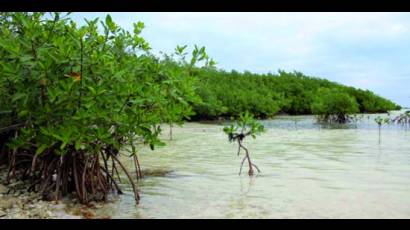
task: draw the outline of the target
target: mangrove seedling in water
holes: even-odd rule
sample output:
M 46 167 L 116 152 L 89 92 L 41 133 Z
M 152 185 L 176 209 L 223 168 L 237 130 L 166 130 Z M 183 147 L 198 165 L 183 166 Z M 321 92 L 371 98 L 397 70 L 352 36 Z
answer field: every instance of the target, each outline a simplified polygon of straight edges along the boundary
M 262 133 L 264 130 L 264 126 L 257 121 L 253 117 L 250 113 L 246 112 L 240 115 L 238 120 L 233 124 L 229 126 L 224 127 L 223 130 L 228 136 L 228 140 L 231 142 L 238 142 L 238 157 L 242 148 L 245 152 L 245 155 L 241 163 L 240 168 L 239 175 L 241 174 L 242 168 L 246 159 L 248 161 L 249 169 L 248 173 L 251 177 L 254 173 L 253 167 L 260 173 L 259 168 L 253 163 L 252 163 L 248 149 L 243 145 L 243 141 L 247 136 L 251 136 L 256 139 L 256 135 Z
M 378 124 L 378 128 L 379 144 L 381 140 L 381 128 L 383 124 L 388 124 L 390 123 L 390 119 L 388 118 L 383 118 L 379 116 L 375 118 L 375 122 Z

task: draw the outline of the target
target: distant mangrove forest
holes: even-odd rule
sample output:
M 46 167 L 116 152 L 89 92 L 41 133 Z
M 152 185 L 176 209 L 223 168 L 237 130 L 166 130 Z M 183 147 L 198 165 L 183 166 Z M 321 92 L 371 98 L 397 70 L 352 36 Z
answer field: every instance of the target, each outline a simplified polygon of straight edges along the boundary
M 335 114 L 374 113 L 386 112 L 390 110 L 400 109 L 401 107 L 389 100 L 377 95 L 370 91 L 342 85 L 325 79 L 307 76 L 299 72 L 289 72 L 281 71 L 277 74 L 257 74 L 246 71 L 242 73 L 235 71 L 228 72 L 223 70 L 211 69 L 200 69 L 196 73 L 198 80 L 197 93 L 203 101 L 193 106 L 196 113 L 193 119 L 214 119 L 218 117 L 224 116 L 228 117 L 232 116 L 236 117 L 240 113 L 244 111 L 248 111 L 258 118 L 267 118 L 279 113 L 284 113 L 293 115 L 308 114 L 330 115 Z

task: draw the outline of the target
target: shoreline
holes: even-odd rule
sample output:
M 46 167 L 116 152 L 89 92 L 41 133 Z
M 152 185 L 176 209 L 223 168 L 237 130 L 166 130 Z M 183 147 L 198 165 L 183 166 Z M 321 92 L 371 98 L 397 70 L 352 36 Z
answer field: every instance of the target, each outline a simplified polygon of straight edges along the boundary
M 219 116 L 219 117 L 204 119 L 198 118 L 194 118 L 190 120 L 185 120 L 185 122 L 194 122 L 206 124 L 220 124 L 223 122 L 232 121 L 231 116 Z M 256 117 L 257 120 L 271 120 L 276 118 L 287 117 L 291 117 L 312 116 L 317 116 L 317 114 L 293 114 L 283 113 L 279 113 L 270 117 L 266 117 L 260 118 L 262 117 Z M 392 110 L 384 112 L 369 112 L 353 114 L 354 115 L 365 115 L 384 114 L 388 114 L 392 112 L 402 112 L 408 110 L 404 108 L 400 110 Z

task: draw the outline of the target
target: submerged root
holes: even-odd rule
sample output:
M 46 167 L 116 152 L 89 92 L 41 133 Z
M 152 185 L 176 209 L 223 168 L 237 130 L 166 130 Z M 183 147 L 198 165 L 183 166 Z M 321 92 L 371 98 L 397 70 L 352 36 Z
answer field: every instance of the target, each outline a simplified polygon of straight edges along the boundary
M 324 115 L 319 115 L 316 117 L 318 122 L 321 123 L 330 124 L 334 123 L 339 124 L 343 124 L 351 122 L 355 120 L 353 116 L 346 114 L 326 114 Z
M 146 169 L 142 171 L 142 175 L 144 175 L 144 177 L 162 177 L 169 176 L 169 174 L 173 173 L 173 170 L 159 169 Z

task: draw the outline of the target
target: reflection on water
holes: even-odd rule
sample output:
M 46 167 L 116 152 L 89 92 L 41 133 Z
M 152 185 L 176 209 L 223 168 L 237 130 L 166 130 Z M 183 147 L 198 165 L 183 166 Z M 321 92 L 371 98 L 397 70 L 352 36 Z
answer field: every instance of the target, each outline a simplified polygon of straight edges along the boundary
M 254 161 L 263 172 L 251 178 L 245 174 L 238 176 L 238 172 L 241 158 L 236 155 L 236 145 L 228 142 L 222 131 L 222 126 L 214 124 L 187 123 L 183 128 L 174 128 L 174 141 L 168 141 L 166 146 L 153 151 L 142 149 L 140 156 L 143 169 L 158 170 L 171 173 L 161 176 L 148 176 L 140 184 L 142 202 L 136 208 L 130 186 L 124 185 L 126 194 L 120 197 L 118 201 L 107 205 L 102 212 L 111 214 L 113 218 L 410 218 L 410 132 L 395 126 L 384 127 L 382 131 L 382 141 L 378 145 L 378 133 L 374 120 L 375 114 L 357 123 L 355 128 L 336 129 L 332 128 L 318 128 L 311 116 L 280 117 L 276 119 L 263 121 L 268 130 L 256 139 L 245 140 Z M 167 139 L 167 133 L 165 129 L 163 139 Z M 134 165 L 129 161 L 129 168 Z

